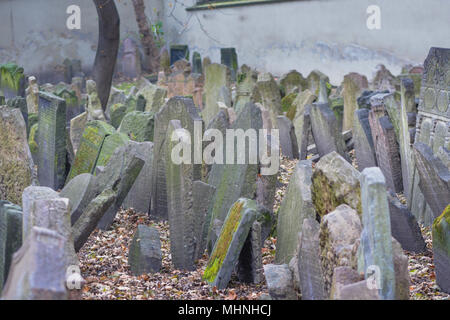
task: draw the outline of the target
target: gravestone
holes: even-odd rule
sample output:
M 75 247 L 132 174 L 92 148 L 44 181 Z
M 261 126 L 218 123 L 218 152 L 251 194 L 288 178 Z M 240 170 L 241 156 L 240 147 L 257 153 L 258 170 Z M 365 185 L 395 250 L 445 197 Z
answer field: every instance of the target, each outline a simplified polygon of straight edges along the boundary
M 98 227 L 103 230 L 109 229 L 113 222 L 118 210 L 122 204 L 137 178 L 146 160 L 139 151 L 139 143 L 132 141 L 127 141 L 125 145 L 116 149 L 102 172 L 97 175 L 95 180 L 96 186 L 96 190 L 95 194 L 98 194 L 104 190 L 111 189 L 116 193 L 115 202 L 108 209 L 99 222 Z
M 145 163 L 140 172 L 123 203 L 123 208 L 134 208 L 137 212 L 148 213 L 150 212 L 152 179 L 151 178 L 152 171 L 153 153 L 153 142 L 141 142 L 137 147 L 137 152 L 140 153 L 141 159 L 145 159 Z
M 153 227 L 148 227 L 142 224 L 138 226 L 129 249 L 128 256 L 128 261 L 132 274 L 136 276 L 149 273 L 159 272 L 162 266 L 162 258 L 160 238 L 158 230 Z
M 194 218 L 197 222 L 194 226 L 194 234 L 196 238 L 196 242 L 195 259 L 199 259 L 203 256 L 205 249 L 206 244 L 205 242 L 206 238 L 203 234 L 205 227 L 206 220 L 209 208 L 213 199 L 215 191 L 215 187 L 198 180 L 193 182 L 193 206 Z
M 154 119 L 155 127 L 153 140 L 154 144 L 154 156 L 152 172 L 152 190 L 151 215 L 163 219 L 168 219 L 167 208 L 166 173 L 165 153 L 166 135 L 167 127 L 170 120 L 180 120 L 182 127 L 190 132 L 192 138 L 194 138 L 194 122 L 198 120 L 201 124 L 201 119 L 195 106 L 192 99 L 181 97 L 174 97 L 169 100 L 158 113 L 155 114 Z M 200 180 L 201 176 L 201 166 L 195 163 L 194 168 L 194 180 Z M 194 153 L 197 150 L 191 149 L 191 159 L 195 160 Z
M 369 113 L 369 121 L 378 165 L 382 171 L 386 179 L 387 187 L 391 190 L 398 193 L 403 190 L 402 175 L 399 147 L 397 142 L 394 128 L 388 116 L 385 116 L 385 110 L 384 103 L 374 99 L 374 96 L 372 99 L 372 107 Z
M 19 250 L 14 255 L 12 260 L 8 278 L 2 293 L 2 299 L 9 300 L 62 300 L 67 299 L 67 291 L 65 286 L 66 278 L 66 267 L 64 263 L 64 237 L 60 235 L 55 231 L 39 227 L 35 227 L 30 230 L 30 234 Z
M 87 123 L 87 112 L 85 112 L 71 119 L 70 124 L 69 136 L 73 150 L 73 154 L 76 155 L 81 142 L 82 137 Z
M 171 120 L 168 124 L 165 147 L 167 201 L 168 217 L 170 229 L 170 242 L 172 262 L 176 269 L 187 270 L 194 270 L 195 253 L 196 245 L 195 225 L 200 222 L 195 220 L 195 215 L 193 211 L 193 198 L 192 193 L 194 177 L 194 166 L 192 162 L 188 164 L 184 163 L 176 163 L 172 154 L 175 146 L 182 144 L 184 153 L 184 146 L 190 149 L 192 144 L 189 134 L 182 130 L 181 122 L 178 120 Z
M 277 127 L 279 128 L 280 144 L 282 154 L 289 159 L 298 159 L 299 155 L 299 152 L 297 143 L 297 139 L 295 135 L 295 129 L 291 121 L 285 116 L 277 116 Z
M 0 92 L 2 92 L 6 100 L 8 100 L 17 96 L 25 97 L 25 82 L 24 69 L 13 63 L 8 63 L 0 65 Z
M 71 220 L 72 226 L 76 221 L 81 215 L 88 202 L 91 200 L 91 194 L 94 183 L 93 175 L 89 173 L 84 173 L 77 176 L 70 180 L 60 192 L 59 196 L 63 198 L 68 198 L 70 201 L 71 216 Z
M 297 300 L 297 296 L 293 284 L 292 274 L 289 269 L 288 265 L 284 264 L 280 265 L 268 264 L 264 266 L 264 272 L 265 276 L 270 297 L 273 300 Z
M 127 135 L 131 140 L 139 142 L 149 141 L 153 141 L 154 127 L 154 113 L 150 112 L 133 111 L 126 114 L 121 123 L 118 131 Z
M 96 163 L 103 144 L 106 137 L 114 133 L 115 131 L 114 127 L 102 121 L 90 121 L 86 123 L 83 135 L 81 139 L 80 145 L 77 151 L 73 166 L 72 166 L 67 179 L 67 182 L 76 176 L 83 173 L 93 173 L 95 169 Z
M 329 296 L 331 289 L 334 270 L 340 266 L 350 266 L 354 258 L 353 246 L 360 237 L 362 228 L 360 218 L 355 210 L 345 204 L 341 204 L 334 211 L 324 216 L 321 222 L 319 236 L 320 254 L 326 295 Z
M 368 82 L 366 77 L 357 73 L 350 73 L 344 76 L 342 85 L 343 89 L 342 92 L 344 100 L 344 109 L 343 126 L 342 130 L 344 131 L 352 129 L 352 126 L 354 122 L 354 114 L 358 107 L 357 99 L 363 91 L 368 88 Z
M 189 59 L 189 50 L 187 45 L 171 45 L 170 48 L 170 65 L 173 65 L 176 61 L 184 59 Z
M 240 68 L 237 75 L 236 91 L 236 95 L 233 107 L 237 114 L 244 108 L 247 103 L 251 101 L 251 96 L 253 91 L 256 84 L 258 75 L 256 71 L 244 64 Z
M 270 73 L 259 73 L 258 77 L 254 91 L 252 95 L 253 101 L 261 103 L 269 112 L 272 125 L 273 128 L 277 128 L 277 122 L 276 120 L 278 115 L 282 114 L 281 101 L 281 94 L 278 85 Z
M 311 127 L 314 139 L 319 155 L 322 157 L 334 151 L 338 153 L 348 161 L 349 161 L 349 156 L 347 155 L 345 142 L 339 129 L 335 115 L 327 103 L 313 103 L 310 108 L 311 122 Z
M 38 123 L 35 123 L 30 129 L 30 131 L 28 139 L 28 143 L 31 154 L 33 161 L 33 163 L 38 163 L 38 153 L 39 151 L 37 142 L 38 130 Z
M 207 221 L 205 225 L 208 229 L 207 233 L 207 250 L 211 252 L 215 239 L 213 235 L 212 228 L 213 222 L 216 220 L 223 222 L 230 207 L 241 197 L 253 198 L 256 191 L 256 184 L 258 172 L 258 165 L 257 161 L 251 162 L 248 156 L 249 154 L 250 143 L 245 143 L 245 159 L 242 164 L 237 164 L 237 154 L 236 154 L 238 139 L 233 138 L 232 143 L 228 144 L 233 146 L 233 152 L 230 152 L 227 147 L 227 154 L 231 155 L 231 161 L 226 161 L 226 164 L 213 164 L 208 180 L 208 183 L 216 188 L 216 192 L 213 199 L 212 205 L 208 213 Z M 245 131 L 253 128 L 257 133 L 262 127 L 261 110 L 252 103 L 248 103 L 240 114 L 238 118 L 232 125 L 232 129 L 236 130 L 241 129 Z M 255 135 L 251 140 L 254 146 L 258 146 L 258 139 Z M 257 154 L 252 153 L 257 158 Z
M 120 125 L 121 122 L 123 118 L 127 113 L 127 108 L 124 104 L 118 103 L 113 105 L 112 105 L 110 109 L 110 113 L 111 125 L 115 128 L 117 129 Z
M 389 210 L 392 235 L 401 245 L 401 247 L 405 250 L 416 253 L 421 253 L 426 251 L 426 245 L 419 226 L 415 218 L 408 209 L 407 206 L 401 204 L 394 193 L 388 193 Z
M 257 284 L 261 282 L 263 277 L 262 273 L 263 269 L 262 258 L 262 243 L 265 241 L 262 238 L 262 227 L 260 222 L 256 221 L 252 224 L 252 226 L 239 256 L 238 262 L 235 269 L 240 282 L 245 283 Z
M 37 113 L 38 111 L 39 99 L 39 87 L 37 83 L 36 77 L 32 76 L 31 75 L 28 79 L 28 87 L 26 90 L 26 100 L 28 109 L 28 113 Z
M 126 38 L 123 42 L 123 55 L 120 62 L 121 67 L 121 71 L 124 76 L 128 78 L 135 78 L 139 76 L 141 72 L 141 64 L 140 53 L 138 48 L 135 42 L 130 38 Z
M 168 93 L 167 89 L 158 86 L 153 84 L 148 81 L 145 81 L 145 85 L 141 88 L 136 95 L 138 97 L 143 96 L 146 102 L 145 109 L 144 111 L 152 112 L 157 113 L 163 106 Z
M 23 221 L 22 228 L 22 238 L 24 242 L 32 227 L 32 218 L 31 216 L 35 200 L 53 199 L 58 197 L 58 193 L 52 189 L 47 187 L 35 186 L 30 186 L 25 188 L 22 194 Z
M 95 166 L 106 166 L 111 156 L 112 156 L 116 149 L 126 144 L 126 142 L 130 140 L 126 134 L 118 132 L 113 133 L 113 134 L 106 136 L 99 152 Z
M 198 52 L 194 52 L 193 54 L 192 61 L 192 73 L 202 74 L 203 73 L 202 66 L 202 61 L 201 56 Z
M 369 121 L 369 110 L 364 108 L 355 110 L 353 121 L 352 135 L 354 143 L 354 148 L 359 172 L 366 168 L 373 167 L 377 166 L 376 156 L 372 134 Z
M 19 249 L 22 244 L 22 209 L 18 206 L 4 200 L 0 200 L 0 293 L 9 273 L 9 271 L 13 254 Z
M 27 133 L 27 135 L 29 131 L 28 128 L 29 128 L 28 121 L 28 111 L 26 99 L 22 97 L 16 97 L 9 99 L 6 103 L 8 107 L 12 108 L 16 108 L 20 110 L 24 119 L 26 127 Z
M 81 106 L 75 91 L 69 89 L 65 87 L 61 87 L 63 88 L 59 88 L 53 93 L 57 96 L 65 100 L 66 102 L 66 120 L 68 125 L 70 124 L 70 120 L 85 111 L 83 106 Z
M 316 163 L 312 178 L 312 198 L 317 214 L 321 217 L 334 210 L 340 205 L 345 203 L 361 214 L 360 180 L 360 173 L 355 168 L 336 152 L 333 152 L 323 157 Z
M 395 299 L 396 294 L 395 289 L 395 275 L 391 234 L 391 229 L 388 204 L 386 190 L 386 181 L 381 170 L 376 167 L 372 168 L 366 168 L 361 174 L 360 180 L 361 186 L 362 219 L 363 227 L 359 249 L 362 255 L 361 264 L 358 259 L 358 272 L 364 272 L 366 280 L 374 275 L 370 274 L 375 270 L 380 270 L 376 274 L 377 287 L 381 298 L 385 300 L 390 300 Z
M 41 185 L 53 188 L 55 190 L 60 188 L 64 185 L 66 170 L 66 104 L 64 100 L 49 93 L 41 92 L 39 102 L 39 117 L 38 144 L 39 148 L 38 157 L 38 178 Z
M 441 215 L 434 222 L 432 228 L 433 250 L 433 256 L 434 260 L 436 277 L 436 281 L 439 287 L 445 292 L 450 293 L 450 223 L 450 205 L 448 205 Z
M 299 160 L 306 160 L 307 154 L 307 148 L 310 143 L 309 139 L 312 134 L 311 127 L 310 108 L 307 108 L 317 97 L 311 93 L 312 92 L 307 89 L 299 94 L 296 99 L 293 103 L 296 109 L 294 118 L 293 123 L 295 130 L 295 134 L 299 151 Z
M 219 64 L 209 64 L 208 66 L 204 66 L 205 78 L 205 83 L 203 91 L 203 102 L 202 117 L 205 123 L 208 123 L 215 117 L 219 110 L 219 106 L 218 103 L 222 87 L 229 88 L 231 84 L 231 80 L 230 71 L 226 66 Z
M 299 94 L 296 92 L 292 92 L 281 99 L 282 112 L 291 120 L 295 117 L 296 107 L 293 103 Z
M 97 84 L 92 80 L 87 80 L 86 82 L 87 100 L 87 105 L 86 110 L 88 114 L 88 121 L 97 120 L 106 121 L 106 120 L 98 94 L 97 88 Z
M 312 202 L 311 187 L 312 183 L 311 179 L 312 175 L 312 163 L 309 159 L 298 162 L 292 175 L 284 198 L 278 211 L 277 234 L 277 247 L 275 261 L 278 263 L 289 263 L 293 256 L 298 245 L 298 233 L 302 231 L 303 219 L 315 219 L 315 210 Z
M 231 78 L 233 82 L 236 81 L 236 76 L 238 68 L 238 60 L 236 50 L 235 48 L 221 48 L 221 63 L 229 68 L 231 72 Z
M 307 84 L 306 80 L 303 76 L 302 74 L 295 70 L 291 70 L 280 78 L 280 86 L 281 92 L 283 96 L 286 96 L 294 92 L 298 93 L 303 91 L 307 89 Z
M 321 300 L 326 299 L 326 293 L 324 279 L 324 275 L 320 258 L 319 235 L 319 223 L 313 218 L 308 218 L 303 220 L 302 230 L 298 256 L 298 265 L 300 288 L 302 295 L 302 300 Z
M 344 288 L 344 295 L 347 290 L 343 287 L 353 284 L 355 284 L 363 279 L 359 273 L 355 270 L 350 267 L 341 266 L 334 269 L 333 275 L 333 279 L 331 288 L 330 293 L 330 300 L 342 300 L 342 291 Z
M 57 197 L 56 198 L 36 199 L 31 205 L 31 210 L 29 218 L 29 228 L 38 227 L 44 228 L 55 231 L 64 238 L 63 262 L 66 268 L 72 265 L 78 265 L 79 263 L 74 248 L 74 241 L 72 236 L 72 232 L 70 214 L 70 204 L 69 199 Z
M 243 198 L 241 198 L 232 205 L 223 224 L 218 240 L 217 240 L 203 275 L 203 279 L 211 286 L 215 286 L 219 289 L 226 288 L 231 277 L 234 267 L 238 260 L 241 251 L 254 221 L 256 220 L 258 213 L 257 205 L 255 201 Z
M 27 142 L 27 138 L 25 124 L 23 117 L 18 109 L 12 109 L 5 106 L 0 106 L 0 160 L 0 199 L 9 201 L 16 204 L 20 204 L 22 192 L 25 188 L 33 183 L 33 178 L 34 166 L 29 146 Z
M 387 90 L 392 92 L 395 91 L 398 81 L 395 76 L 393 76 L 391 72 L 382 64 L 378 64 L 380 65 L 377 65 L 375 75 L 373 80 L 372 81 L 371 86 L 376 90 Z
M 324 83 L 328 83 L 330 82 L 328 76 L 325 75 L 325 74 L 318 70 L 313 70 L 308 76 L 306 80 L 308 88 L 315 96 L 319 97 L 320 87 L 320 80 L 322 79 Z

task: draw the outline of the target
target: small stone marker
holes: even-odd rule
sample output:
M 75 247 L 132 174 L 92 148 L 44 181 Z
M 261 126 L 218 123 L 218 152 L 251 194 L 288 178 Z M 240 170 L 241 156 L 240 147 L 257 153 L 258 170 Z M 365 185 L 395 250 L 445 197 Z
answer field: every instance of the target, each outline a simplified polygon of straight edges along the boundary
M 225 220 L 219 237 L 215 245 L 202 278 L 212 286 L 215 286 L 219 289 L 225 289 L 230 279 L 234 267 L 238 260 L 241 251 L 254 221 L 256 220 L 258 213 L 256 201 L 243 198 L 240 198 L 231 208 Z
M 269 292 L 271 299 L 276 300 L 297 300 L 297 296 L 293 284 L 292 274 L 289 269 L 288 265 L 284 264 L 280 265 L 269 264 L 264 266 L 264 272 Z
M 142 274 L 159 272 L 162 266 L 162 258 L 160 238 L 158 230 L 153 227 L 148 227 L 144 225 L 138 225 L 137 229 L 129 249 L 128 256 L 128 260 L 132 274 L 136 276 L 142 275 Z

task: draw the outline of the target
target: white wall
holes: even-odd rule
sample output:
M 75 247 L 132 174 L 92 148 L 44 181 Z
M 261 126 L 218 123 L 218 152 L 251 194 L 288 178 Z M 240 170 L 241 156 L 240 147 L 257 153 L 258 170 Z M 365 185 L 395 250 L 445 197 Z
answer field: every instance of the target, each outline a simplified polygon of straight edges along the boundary
M 220 62 L 220 47 L 236 47 L 240 64 L 244 63 L 279 75 L 295 68 L 305 76 L 313 69 L 319 69 L 330 76 L 331 81 L 338 85 L 346 73 L 354 71 L 366 74 L 370 80 L 374 67 L 379 63 L 383 63 L 395 74 L 400 72 L 401 66 L 407 63 L 423 63 L 430 47 L 435 46 L 450 47 L 450 0 L 323 0 L 297 1 L 187 12 L 183 6 L 191 6 L 195 0 L 166 0 L 165 5 L 165 24 L 168 37 L 173 43 L 190 44 L 191 51 L 199 51 L 203 56 L 207 55 L 215 62 Z M 366 25 L 368 5 L 378 4 L 381 9 L 381 30 L 369 30 Z M 177 20 L 188 24 L 183 27 Z

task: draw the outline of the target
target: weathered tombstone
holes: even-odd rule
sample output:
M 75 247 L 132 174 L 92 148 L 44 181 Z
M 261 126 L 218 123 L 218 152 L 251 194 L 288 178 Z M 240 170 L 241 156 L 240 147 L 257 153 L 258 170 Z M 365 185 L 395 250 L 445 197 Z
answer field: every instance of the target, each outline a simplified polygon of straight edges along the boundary
M 240 197 L 253 198 L 256 190 L 256 183 L 258 171 L 258 162 L 251 163 L 249 153 L 250 145 L 258 146 L 258 139 L 255 134 L 254 138 L 249 137 L 249 143 L 245 143 L 245 157 L 243 163 L 237 163 L 237 156 L 236 152 L 238 140 L 234 135 L 232 138 L 233 152 L 229 152 L 232 156 L 232 163 L 226 160 L 226 164 L 213 164 L 208 180 L 208 183 L 216 188 L 216 192 L 213 199 L 212 206 L 209 211 L 207 221 L 205 226 L 208 227 L 207 246 L 208 251 L 211 252 L 214 242 L 214 236 L 211 228 L 215 219 L 223 222 L 229 209 Z M 252 103 L 248 103 L 240 114 L 237 120 L 233 123 L 232 128 L 236 130 L 241 129 L 245 131 L 252 129 L 258 132 L 262 127 L 261 110 Z
M 22 239 L 25 240 L 31 229 L 32 225 L 32 219 L 31 215 L 35 200 L 50 199 L 58 197 L 58 193 L 52 189 L 47 187 L 34 186 L 30 186 L 25 188 L 22 194 L 23 221 L 22 228 Z
M 334 210 L 340 205 L 345 203 L 361 214 L 360 180 L 360 173 L 349 163 L 336 152 L 333 152 L 323 157 L 316 164 L 312 179 L 312 198 L 317 214 L 321 217 Z
M 450 293 L 450 223 L 450 205 L 448 205 L 441 215 L 434 222 L 432 228 L 433 250 L 434 263 L 435 265 L 436 281 L 440 288 L 445 292 Z
M 270 73 L 259 73 L 257 81 L 254 91 L 252 95 L 253 101 L 261 103 L 265 108 L 269 110 L 270 114 L 270 118 L 272 123 L 272 128 L 276 128 L 277 124 L 276 117 L 282 113 L 281 102 L 281 94 L 278 85 Z
M 170 65 L 173 65 L 176 61 L 184 59 L 189 59 L 189 50 L 187 45 L 171 45 L 170 48 Z
M 238 62 L 236 50 L 235 48 L 221 48 L 221 64 L 225 65 L 230 69 L 231 73 L 231 77 L 232 81 L 236 81 L 236 76 L 238 68 Z
M 165 145 L 166 165 L 167 210 L 170 229 L 170 242 L 172 261 L 175 268 L 185 270 L 191 270 L 195 269 L 194 263 L 195 259 L 196 237 L 194 230 L 197 223 L 193 210 L 193 200 L 192 193 L 194 177 L 194 166 L 191 161 L 190 163 L 177 163 L 173 157 L 173 150 L 178 145 L 182 145 L 183 151 L 192 149 L 191 143 L 190 134 L 182 130 L 181 122 L 178 120 L 171 120 L 168 125 Z
M 193 206 L 194 218 L 197 222 L 194 226 L 194 234 L 196 238 L 196 242 L 195 259 L 199 259 L 203 256 L 205 249 L 206 244 L 205 241 L 206 240 L 203 234 L 203 230 L 205 229 L 205 225 L 209 207 L 214 196 L 215 191 L 215 187 L 198 180 L 193 182 Z
M 28 79 L 28 87 L 26 90 L 26 100 L 28 109 L 28 113 L 37 113 L 38 111 L 39 99 L 39 86 L 38 86 L 36 78 L 34 76 L 30 76 Z
M 366 280 L 375 276 L 377 282 L 377 286 L 381 298 L 387 300 L 395 299 L 396 294 L 395 289 L 395 275 L 391 234 L 391 230 L 388 204 L 386 190 L 386 182 L 382 172 L 378 167 L 366 168 L 361 174 L 360 180 L 361 186 L 361 200 L 363 229 L 359 249 L 363 258 L 358 260 L 358 272 L 364 272 Z
M 230 71 L 226 66 L 219 64 L 211 64 L 207 66 L 204 66 L 205 78 L 205 82 L 203 94 L 203 102 L 202 117 L 205 123 L 208 123 L 215 117 L 219 110 L 218 102 L 220 94 L 222 87 L 229 88 L 231 84 Z
M 299 93 L 295 92 L 293 92 L 281 98 L 281 107 L 283 114 L 285 114 L 289 119 L 293 120 L 295 116 L 296 108 L 296 107 L 293 103 L 297 97 Z
M 355 210 L 343 203 L 332 212 L 324 216 L 321 222 L 319 236 L 320 254 L 326 295 L 329 296 L 331 290 L 334 268 L 341 266 L 350 266 L 354 258 L 353 247 L 355 243 L 360 237 L 362 228 L 360 218 Z
M 71 119 L 70 124 L 69 136 L 73 150 L 73 154 L 76 155 L 81 142 L 82 137 L 87 123 L 87 112 L 85 112 Z
M 39 227 L 35 227 L 30 230 L 30 234 L 25 241 L 19 251 L 14 254 L 12 261 L 8 278 L 2 293 L 2 299 L 9 300 L 62 300 L 67 299 L 67 291 L 65 286 L 66 276 L 66 266 L 64 262 L 64 237 L 60 235 L 55 231 Z
M 194 52 L 193 55 L 192 60 L 192 64 L 193 68 L 192 69 L 192 73 L 202 74 L 203 73 L 202 66 L 202 61 L 201 56 L 198 52 Z
M 94 172 L 99 153 L 106 137 L 114 133 L 115 131 L 114 127 L 102 121 L 89 121 L 87 123 L 77 151 L 75 159 L 68 176 L 67 182 L 77 175 L 84 173 L 92 173 Z
M 401 245 L 404 250 L 416 253 L 421 253 L 426 251 L 426 245 L 419 226 L 415 218 L 408 209 L 407 206 L 401 204 L 400 202 L 393 193 L 388 193 L 389 209 L 392 235 Z
M 30 129 L 30 131 L 28 139 L 28 143 L 31 154 L 33 161 L 33 163 L 38 163 L 38 152 L 39 152 L 37 140 L 38 130 L 38 123 L 35 123 Z
M 319 233 L 319 223 L 313 218 L 308 218 L 303 220 L 301 237 L 298 258 L 298 265 L 300 288 L 303 300 L 321 300 L 326 299 L 326 293 L 324 279 L 324 275 L 320 258 Z
M 357 282 L 348 284 L 343 286 L 340 290 L 339 299 L 342 300 L 380 300 L 380 296 L 378 290 L 369 288 L 369 280 L 363 280 Z
M 67 124 L 70 124 L 70 120 L 76 116 L 84 112 L 84 107 L 81 106 L 75 91 L 69 89 L 65 87 L 61 87 L 63 88 L 59 88 L 53 93 L 57 96 L 65 100 L 66 102 L 66 118 Z
M 379 64 L 378 66 L 377 64 L 375 75 L 373 80 L 372 81 L 371 86 L 376 90 L 384 90 L 395 91 L 396 86 L 398 82 L 396 78 L 392 74 L 383 64 Z
M 39 103 L 39 118 L 38 143 L 39 147 L 38 160 L 38 177 L 40 185 L 50 187 L 56 190 L 60 188 L 64 185 L 66 170 L 66 104 L 64 100 L 49 93 L 41 92 Z
M 365 169 L 365 168 L 377 166 L 376 158 L 373 139 L 369 121 L 369 110 L 364 108 L 355 110 L 355 114 L 353 120 L 353 124 L 352 135 L 354 143 L 354 148 L 359 172 Z
M 86 110 L 88 114 L 88 121 L 97 120 L 106 121 L 106 120 L 98 94 L 97 89 L 97 84 L 92 80 L 87 80 L 86 83 L 86 89 L 88 97 L 87 106 Z
M 72 231 L 70 217 L 70 206 L 69 199 L 65 198 L 55 197 L 57 198 L 38 199 L 33 202 L 31 206 L 31 210 L 29 219 L 29 228 L 38 227 L 49 229 L 55 231 L 64 238 L 64 242 L 63 246 L 64 248 L 63 259 L 64 265 L 67 269 L 70 266 L 79 264 L 74 248 L 74 243 L 72 235 Z M 30 235 L 26 235 L 27 238 Z
M 360 274 L 355 270 L 350 267 L 341 266 L 334 269 L 333 276 L 332 284 L 330 292 L 330 300 L 342 300 L 342 292 L 344 288 L 344 293 L 349 289 L 345 289 L 344 287 L 358 282 L 363 280 Z
M 278 263 L 289 263 L 295 253 L 298 243 L 298 233 L 302 231 L 303 219 L 315 219 L 315 212 L 312 200 L 311 191 L 312 163 L 309 159 L 298 162 L 289 183 L 285 197 L 284 197 L 278 212 L 277 235 L 277 248 L 275 261 Z
M 149 141 L 153 141 L 154 129 L 154 113 L 150 112 L 133 111 L 126 114 L 122 121 L 118 130 L 120 132 L 128 135 L 131 140 L 139 142 Z
M 318 70 L 313 70 L 308 76 L 306 80 L 307 82 L 308 88 L 315 96 L 319 97 L 320 87 L 320 80 L 322 79 L 325 83 L 329 83 L 329 77 L 324 74 Z
M 444 210 L 450 201 L 450 166 L 444 164 L 444 162 L 434 154 L 432 148 L 421 142 L 416 142 L 414 145 L 414 149 L 415 165 L 419 174 L 420 179 L 419 186 L 424 196 L 427 203 L 431 208 L 434 218 L 437 218 Z M 449 160 L 450 158 L 450 152 L 447 151 Z
M 218 240 L 217 240 L 203 275 L 203 279 L 208 282 L 211 286 L 215 286 L 219 289 L 225 289 L 229 281 L 235 265 L 237 262 L 241 251 L 243 247 L 253 223 L 257 219 L 258 211 L 256 201 L 243 198 L 240 198 L 230 209 L 224 222 Z
M 92 189 L 94 182 L 93 176 L 89 173 L 84 173 L 77 176 L 70 180 L 60 192 L 59 196 L 63 198 L 68 198 L 70 201 L 71 216 L 71 220 L 72 226 L 83 212 L 83 210 L 87 204 L 88 200 L 91 196 L 90 193 Z
M 135 78 L 139 76 L 141 72 L 141 64 L 140 53 L 136 44 L 131 38 L 126 38 L 123 42 L 123 55 L 120 63 L 121 67 L 121 71 L 124 76 L 130 78 Z
M 95 166 L 106 166 L 111 156 L 112 156 L 116 149 L 126 144 L 126 142 L 130 140 L 126 134 L 118 132 L 113 133 L 113 134 L 106 136 L 99 152 Z
M 27 138 L 25 124 L 23 117 L 18 109 L 14 109 L 4 106 L 0 108 L 0 160 L 0 199 L 7 200 L 16 204 L 21 204 L 21 195 L 24 189 L 33 183 L 33 178 L 34 166 L 29 146 L 27 142 Z
M 262 258 L 262 244 L 264 241 L 262 238 L 262 227 L 260 222 L 256 221 L 252 225 L 239 256 L 238 262 L 235 269 L 238 276 L 240 282 L 247 283 L 251 283 L 256 284 L 262 282 L 262 273 L 263 269 Z
M 297 296 L 293 284 L 292 274 L 289 269 L 288 265 L 284 264 L 281 265 L 269 264 L 264 266 L 264 272 L 267 284 L 270 297 L 273 300 L 297 300 Z
M 242 65 L 239 70 L 237 76 L 236 92 L 236 96 L 233 107 L 237 114 L 244 108 L 247 103 L 251 101 L 251 96 L 253 91 L 256 84 L 257 79 L 258 75 L 257 72 L 246 65 Z
M 139 90 L 136 97 L 143 96 L 146 102 L 144 111 L 150 111 L 155 113 L 159 111 L 163 106 L 168 93 L 167 89 L 157 86 L 153 84 L 148 81 L 146 81 L 144 86 Z
M 152 173 L 152 190 L 151 215 L 163 219 L 168 219 L 167 210 L 166 175 L 166 164 L 164 160 L 166 156 L 165 153 L 166 136 L 167 127 L 170 120 L 180 120 L 182 127 L 190 132 L 192 138 L 194 138 L 194 121 L 201 123 L 201 119 L 198 114 L 198 110 L 195 106 L 192 99 L 181 97 L 175 97 L 170 99 L 154 117 L 155 128 L 154 133 L 154 157 Z M 201 180 L 201 165 L 194 164 L 194 180 Z M 190 160 L 197 158 L 194 155 L 195 151 L 192 147 Z
M 344 87 L 342 91 L 344 100 L 344 109 L 343 126 L 342 130 L 344 131 L 352 129 L 354 121 L 353 117 L 355 112 L 358 108 L 357 99 L 360 95 L 362 91 L 368 88 L 368 82 L 366 77 L 357 73 L 350 73 L 346 75 L 345 74 L 342 86 Z
M 299 155 L 299 151 L 297 141 L 295 134 L 295 129 L 291 121 L 285 116 L 277 116 L 277 125 L 279 129 L 280 141 L 280 145 L 282 154 L 286 156 L 289 159 L 298 159 Z
M 304 91 L 307 87 L 307 83 L 302 74 L 295 70 L 291 70 L 280 78 L 280 86 L 281 92 L 283 96 L 286 96 L 296 91 L 300 92 Z
M 153 227 L 148 227 L 142 224 L 138 226 L 129 249 L 128 256 L 128 261 L 132 274 L 137 276 L 148 273 L 159 272 L 162 266 L 162 258 L 160 238 L 158 230 Z
M 0 200 L 0 293 L 7 278 L 9 271 L 13 254 L 19 249 L 22 244 L 22 208 L 7 201 Z
M 403 191 L 402 174 L 399 147 L 397 142 L 394 128 L 388 116 L 384 115 L 385 111 L 384 102 L 377 100 L 372 97 L 372 107 L 369 113 L 369 119 L 375 151 L 377 159 L 377 163 L 386 178 L 387 186 L 389 189 L 397 193 Z
M 335 115 L 326 103 L 313 103 L 310 108 L 311 120 L 311 127 L 314 139 L 319 155 L 322 157 L 331 152 L 336 151 L 349 162 L 349 158 L 346 149 L 345 142 L 339 129 Z
M 143 158 L 139 150 L 139 143 L 132 141 L 127 141 L 125 145 L 116 149 L 104 169 L 96 178 L 96 194 L 98 194 L 102 191 L 108 189 L 112 189 L 116 194 L 115 202 L 109 207 L 107 212 L 102 216 L 99 222 L 98 227 L 103 230 L 106 230 L 110 228 L 119 209 L 133 185 L 145 163 L 146 157 Z
M 118 128 L 123 118 L 126 114 L 127 112 L 127 108 L 124 104 L 120 103 L 119 103 L 112 105 L 109 112 L 109 116 L 111 120 L 111 124 L 114 128 Z
M 293 103 L 296 109 L 294 118 L 293 123 L 295 130 L 295 134 L 299 151 L 299 160 L 305 160 L 307 156 L 307 148 L 309 144 L 309 138 L 312 134 L 311 131 L 311 127 L 310 108 L 307 108 L 307 105 L 310 105 L 317 97 L 311 93 L 312 92 L 307 89 L 299 94 L 296 99 Z
M 20 110 L 24 119 L 26 127 L 27 132 L 27 134 L 29 130 L 27 129 L 29 128 L 28 123 L 28 109 L 26 99 L 22 97 L 16 97 L 9 99 L 6 103 L 8 107 L 12 108 L 16 108 Z
M 140 172 L 129 192 L 122 205 L 125 208 L 134 208 L 137 212 L 150 213 L 152 180 L 151 176 L 152 172 L 153 152 L 153 142 L 141 142 L 137 147 L 137 152 L 141 154 L 141 159 L 145 159 L 145 163 Z

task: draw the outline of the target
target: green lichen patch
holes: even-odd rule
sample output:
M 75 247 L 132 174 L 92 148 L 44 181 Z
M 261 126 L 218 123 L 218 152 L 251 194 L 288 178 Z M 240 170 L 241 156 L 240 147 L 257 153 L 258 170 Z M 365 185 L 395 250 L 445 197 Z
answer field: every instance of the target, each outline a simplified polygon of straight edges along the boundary
M 13 63 L 9 63 L 1 65 L 0 66 L 0 87 L 6 87 L 11 89 L 15 91 L 19 91 L 20 86 L 20 82 L 24 77 L 24 69 Z
M 433 246 L 439 248 L 445 252 L 450 256 L 450 203 L 444 210 L 442 214 L 433 222 L 432 230 Z
M 296 104 L 293 104 L 294 100 L 297 98 L 298 94 L 294 92 L 285 96 L 281 101 L 282 111 L 287 113 L 287 117 L 292 120 L 294 118 L 296 110 Z

